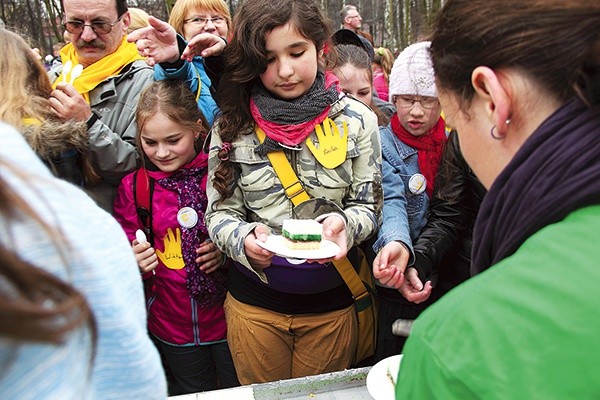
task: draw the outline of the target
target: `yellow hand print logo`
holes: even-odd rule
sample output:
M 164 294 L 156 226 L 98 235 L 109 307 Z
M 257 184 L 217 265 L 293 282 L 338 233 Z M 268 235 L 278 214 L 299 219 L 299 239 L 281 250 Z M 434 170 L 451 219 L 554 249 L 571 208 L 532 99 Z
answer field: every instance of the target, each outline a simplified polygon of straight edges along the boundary
M 156 253 L 158 257 L 167 268 L 176 270 L 184 268 L 185 264 L 183 259 L 181 247 L 181 232 L 179 228 L 176 228 L 176 237 L 171 228 L 167 228 L 167 233 L 163 239 L 164 247 L 164 253 L 156 249 Z
M 330 118 L 326 118 L 322 124 L 315 125 L 315 131 L 318 141 L 318 149 L 310 138 L 306 142 L 307 146 L 311 152 L 320 163 L 320 164 L 329 169 L 332 169 L 340 165 L 345 161 L 347 153 L 347 146 L 348 130 L 346 122 L 343 122 L 343 132 L 341 135 L 336 124 Z

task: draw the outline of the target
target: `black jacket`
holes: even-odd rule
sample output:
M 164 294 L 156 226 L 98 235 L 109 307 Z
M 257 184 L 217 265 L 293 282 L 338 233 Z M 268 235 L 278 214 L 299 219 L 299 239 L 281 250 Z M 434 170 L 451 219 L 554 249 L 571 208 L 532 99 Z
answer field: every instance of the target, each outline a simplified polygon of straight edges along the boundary
M 428 220 L 414 245 L 415 259 L 414 267 L 416 268 L 422 281 L 430 280 L 437 273 L 437 283 L 432 294 L 433 301 L 457 285 L 469 278 L 469 270 L 474 222 L 483 197 L 486 191 L 467 164 L 460 151 L 457 133 L 453 131 L 450 135 L 440 165 L 432 200 L 430 204 Z

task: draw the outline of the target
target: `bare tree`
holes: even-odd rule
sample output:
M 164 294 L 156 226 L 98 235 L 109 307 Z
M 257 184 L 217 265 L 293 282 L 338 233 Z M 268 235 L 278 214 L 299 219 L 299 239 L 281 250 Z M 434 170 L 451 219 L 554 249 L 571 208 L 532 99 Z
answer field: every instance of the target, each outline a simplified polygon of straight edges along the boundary
M 352 4 L 357 6 L 361 14 L 365 28 L 373 35 L 375 46 L 383 46 L 395 51 L 399 50 L 428 34 L 431 22 L 443 4 L 443 0 L 317 0 L 325 13 L 331 18 L 333 31 L 337 30 L 342 25 L 338 13 L 345 4 Z M 15 31 L 27 39 L 33 47 L 39 47 L 45 52 L 50 52 L 53 43 L 62 40 L 63 29 L 61 25 L 62 12 L 60 0 L 1 0 L 0 5 L 0 18 L 5 22 L 7 29 Z M 176 0 L 128 0 L 129 6 L 143 8 L 146 12 L 163 20 L 167 20 L 170 9 Z M 243 0 L 225 0 L 233 16 Z

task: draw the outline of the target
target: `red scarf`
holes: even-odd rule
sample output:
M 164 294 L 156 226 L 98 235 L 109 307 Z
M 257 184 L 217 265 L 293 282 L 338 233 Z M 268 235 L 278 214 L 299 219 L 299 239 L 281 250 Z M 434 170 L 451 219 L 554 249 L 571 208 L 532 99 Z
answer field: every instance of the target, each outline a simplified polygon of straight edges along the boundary
M 435 183 L 435 179 L 447 137 L 445 133 L 445 121 L 440 117 L 435 126 L 427 134 L 417 137 L 411 134 L 403 127 L 398 118 L 397 114 L 394 114 L 391 120 L 391 124 L 392 130 L 398 139 L 407 145 L 417 150 L 419 170 L 426 179 L 426 191 L 430 199 L 432 198 L 433 190 Z
M 251 98 L 250 103 L 250 110 L 255 122 L 265 133 L 267 137 L 279 143 L 290 146 L 296 146 L 304 141 L 314 129 L 316 125 L 322 123 L 328 115 L 331 106 L 327 106 L 322 112 L 313 119 L 306 122 L 295 124 L 281 124 L 266 120 L 262 117 L 261 112 L 255 103 Z M 325 88 L 327 89 L 339 83 L 338 78 L 328 70 L 325 74 Z

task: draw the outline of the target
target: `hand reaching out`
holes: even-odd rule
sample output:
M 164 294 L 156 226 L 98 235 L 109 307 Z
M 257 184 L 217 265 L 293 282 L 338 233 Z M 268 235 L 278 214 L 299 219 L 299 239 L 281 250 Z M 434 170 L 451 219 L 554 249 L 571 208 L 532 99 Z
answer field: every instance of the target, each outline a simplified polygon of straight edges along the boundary
M 180 57 L 177 41 L 177 34 L 174 28 L 166 22 L 160 20 L 154 17 L 150 16 L 148 20 L 150 26 L 138 29 L 130 33 L 127 38 L 128 42 L 135 42 L 139 53 L 146 58 L 147 65 L 153 66 L 157 63 L 166 62 L 172 63 L 177 61 Z
M 427 281 L 424 286 L 422 282 L 419 278 L 417 270 L 414 268 L 409 267 L 406 271 L 405 275 L 405 279 L 402 285 L 399 290 L 401 293 L 407 300 L 417 304 L 421 303 L 425 301 L 430 297 L 432 290 L 432 285 L 431 281 Z
M 220 55 L 225 48 L 226 42 L 220 37 L 210 33 L 204 32 L 196 35 L 189 41 L 186 48 L 182 54 L 181 58 L 190 62 L 196 56 L 207 57 Z
M 207 57 L 220 55 L 226 46 L 225 40 L 218 36 L 210 33 L 204 32 L 197 35 L 192 38 L 183 52 L 180 57 L 177 39 L 177 34 L 174 28 L 169 24 L 154 17 L 150 16 L 149 21 L 150 26 L 138 29 L 129 34 L 127 40 L 130 42 L 135 42 L 139 53 L 146 58 L 148 65 L 153 66 L 157 63 L 167 62 L 173 63 L 180 59 L 192 61 L 193 57 L 198 56 Z
M 376 257 L 373 264 L 373 273 L 375 278 L 385 285 L 398 289 L 400 288 L 404 281 L 404 272 L 406 269 L 410 257 L 410 253 L 406 246 L 400 242 L 396 241 L 392 241 L 384 246 L 379 252 Z

